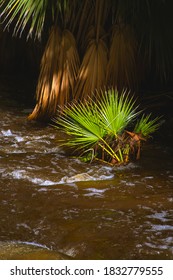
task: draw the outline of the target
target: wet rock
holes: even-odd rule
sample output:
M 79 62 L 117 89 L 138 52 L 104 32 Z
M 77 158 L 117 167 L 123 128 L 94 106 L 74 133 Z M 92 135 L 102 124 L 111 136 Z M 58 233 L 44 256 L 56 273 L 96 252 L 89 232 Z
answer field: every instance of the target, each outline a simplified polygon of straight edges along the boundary
M 36 245 L 31 243 L 11 242 L 0 242 L 0 260 L 68 260 L 72 258 L 60 252 L 58 252 L 49 250 L 48 248 Z
M 71 183 L 81 181 L 90 181 L 94 180 L 93 177 L 86 173 L 80 173 L 73 176 L 69 177 L 66 176 L 62 178 L 63 182 L 66 183 Z

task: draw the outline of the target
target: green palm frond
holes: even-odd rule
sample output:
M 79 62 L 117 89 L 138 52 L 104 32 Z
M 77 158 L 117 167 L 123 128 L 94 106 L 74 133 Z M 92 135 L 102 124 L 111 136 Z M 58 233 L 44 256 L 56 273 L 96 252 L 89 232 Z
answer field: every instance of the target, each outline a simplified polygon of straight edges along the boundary
M 103 126 L 108 133 L 116 136 L 122 132 L 128 125 L 128 124 L 134 120 L 138 113 L 139 112 L 136 112 L 138 106 L 135 106 L 135 101 L 133 97 L 130 97 L 129 92 L 123 91 L 122 92 L 120 96 L 117 90 L 115 90 L 111 89 L 101 95 L 101 99 L 98 102 L 100 117 Z
M 7 0 L 2 0 L 0 5 L 3 11 L 1 14 L 1 18 L 3 15 L 4 21 L 6 24 L 6 29 L 13 21 L 15 25 L 14 30 L 14 34 L 22 33 L 26 28 L 28 24 L 29 25 L 28 36 L 30 36 L 34 33 L 36 37 L 40 38 L 41 37 L 41 33 L 43 29 L 46 17 L 48 10 L 54 10 L 55 6 L 52 0 L 13 0 L 5 1 Z
M 73 103 L 70 105 L 65 107 L 61 115 L 54 119 L 56 125 L 59 125 L 62 129 L 65 132 L 69 135 L 73 136 L 74 137 L 67 142 L 63 144 L 72 147 L 76 147 L 80 150 L 91 147 L 104 137 L 105 132 L 103 128 L 99 126 L 99 121 L 98 114 L 97 110 L 94 110 L 94 104 L 93 104 L 89 102 L 80 103 Z
M 151 136 L 149 135 L 153 133 L 160 127 L 161 124 L 160 117 L 157 117 L 151 120 L 150 117 L 151 119 L 151 114 L 147 115 L 143 114 L 141 118 L 137 123 L 134 129 L 134 131 L 135 133 L 143 135 L 145 137 Z

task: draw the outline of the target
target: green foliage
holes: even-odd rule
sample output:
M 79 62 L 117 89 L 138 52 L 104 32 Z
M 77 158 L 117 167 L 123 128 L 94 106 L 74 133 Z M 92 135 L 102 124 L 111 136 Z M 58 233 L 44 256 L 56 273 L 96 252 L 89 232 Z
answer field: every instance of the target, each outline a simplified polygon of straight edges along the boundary
M 157 117 L 154 119 L 150 120 L 151 114 L 147 115 L 143 114 L 140 120 L 139 119 L 134 129 L 134 132 L 138 134 L 140 134 L 145 137 L 147 137 L 151 134 L 155 132 L 159 127 L 161 124 L 161 122 L 159 122 L 160 118 L 158 117 Z
M 63 110 L 60 116 L 55 120 L 56 124 L 60 125 L 67 134 L 73 136 L 73 138 L 69 140 L 65 144 L 69 146 L 74 147 L 74 145 L 77 149 L 82 150 L 85 148 L 91 147 L 95 145 L 104 137 L 104 133 L 105 133 L 104 129 L 100 126 L 99 121 L 100 123 L 98 110 L 96 108 L 96 104 L 93 103 L 95 102 L 86 102 L 82 103 L 81 102 L 77 103 L 72 103 L 72 105 L 66 106 Z M 94 107 L 95 104 L 95 109 Z
M 15 35 L 22 32 L 29 27 L 28 36 L 30 36 L 34 33 L 36 37 L 40 38 L 41 37 L 41 33 L 44 27 L 47 11 L 52 9 L 52 13 L 55 9 L 55 6 L 52 0 L 13 0 L 5 1 L 7 0 L 2 0 L 0 4 L 2 8 L 3 12 L 2 11 L 1 16 L 5 16 L 4 20 L 7 24 L 6 25 L 7 28 L 13 21 L 15 22 L 14 33 Z
M 6 6 L 3 10 L 3 12 L 1 15 L 5 14 L 5 21 L 7 21 L 7 23 L 6 27 L 8 27 L 13 20 L 14 22 L 15 18 L 17 18 L 17 22 L 16 22 L 14 30 L 14 34 L 16 34 L 20 31 L 22 32 L 26 27 L 27 23 L 31 20 L 31 24 L 29 32 L 29 34 L 33 34 L 32 33 L 35 28 L 38 36 L 40 36 L 40 33 L 43 28 L 43 26 L 45 18 L 46 9 L 45 8 L 44 9 L 45 5 L 48 1 L 40 0 L 31 0 L 29 1 L 25 0 L 19 1 L 21 0 L 15 1 L 17 0 L 10 0 Z M 5 4 L 6 1 L 2 1 L 1 5 Z
M 141 136 L 147 136 L 154 132 L 159 127 L 158 118 L 153 119 L 155 120 L 149 120 L 150 115 L 142 116 L 141 120 L 137 122 L 134 131 L 131 132 L 127 131 L 128 127 L 133 124 L 140 112 L 136 110 L 139 107 L 135 105 L 134 98 L 124 91 L 119 95 L 118 91 L 112 89 L 101 93 L 99 100 L 96 101 L 92 100 L 82 102 L 74 103 L 65 107 L 59 115 L 54 120 L 54 126 L 62 130 L 70 136 L 70 138 L 66 139 L 62 145 L 69 147 L 74 151 L 74 147 L 77 155 L 85 161 L 91 161 L 94 159 L 105 161 L 111 164 L 126 164 L 129 160 L 129 156 L 136 153 L 138 159 L 140 155 L 140 144 L 141 140 L 146 140 Z
M 102 93 L 101 98 L 98 102 L 98 108 L 100 116 L 99 116 L 103 126 L 107 133 L 108 134 L 114 135 L 118 136 L 127 126 L 134 119 L 138 113 L 136 112 L 137 106 L 135 108 L 135 102 L 133 97 L 130 97 L 130 94 L 123 90 L 120 96 L 119 95 L 117 90 L 110 89 L 112 90 L 108 90 L 108 92 Z

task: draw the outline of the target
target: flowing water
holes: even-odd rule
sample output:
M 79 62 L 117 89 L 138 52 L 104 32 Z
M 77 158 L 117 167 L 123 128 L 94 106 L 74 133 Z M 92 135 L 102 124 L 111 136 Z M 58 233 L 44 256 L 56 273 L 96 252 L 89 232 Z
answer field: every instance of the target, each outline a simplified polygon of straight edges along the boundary
M 76 159 L 68 157 L 58 145 L 58 139 L 62 139 L 64 135 L 50 126 L 46 126 L 27 121 L 28 109 L 25 103 L 20 102 L 14 97 L 12 88 L 6 89 L 1 83 L 0 124 L 0 259 L 21 258 L 21 252 L 25 251 L 23 258 L 35 258 L 39 259 L 48 258 L 56 259 L 57 254 L 64 254 L 75 259 L 173 259 L 173 162 L 171 149 L 152 142 L 143 149 L 141 160 L 123 167 L 114 167 L 93 163 L 89 164 L 83 163 Z M 31 255 L 31 251 L 35 252 L 36 247 L 40 248 L 35 256 Z M 50 255 L 45 254 L 45 250 L 49 251 Z

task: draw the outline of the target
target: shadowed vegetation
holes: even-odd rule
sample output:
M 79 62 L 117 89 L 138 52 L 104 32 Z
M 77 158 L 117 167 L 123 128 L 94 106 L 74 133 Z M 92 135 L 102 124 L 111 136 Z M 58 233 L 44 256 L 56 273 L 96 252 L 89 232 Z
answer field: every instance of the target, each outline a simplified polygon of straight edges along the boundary
M 173 35 L 170 26 L 172 26 L 172 5 L 170 0 L 147 1 L 127 0 L 110 0 L 106 1 L 100 0 L 72 0 L 0 0 L 0 4 L 1 20 L 3 28 L 13 30 L 13 34 L 19 36 L 30 37 L 36 40 L 47 41 L 43 53 L 41 61 L 40 70 L 36 91 L 36 106 L 28 119 L 45 120 L 49 120 L 55 113 L 58 105 L 63 106 L 73 99 L 80 100 L 85 100 L 91 97 L 97 98 L 94 93 L 101 89 L 114 87 L 121 91 L 125 88 L 136 92 L 142 82 L 152 74 L 153 78 L 166 83 L 171 77 L 170 73 L 173 71 L 173 61 L 172 57 L 173 45 Z

